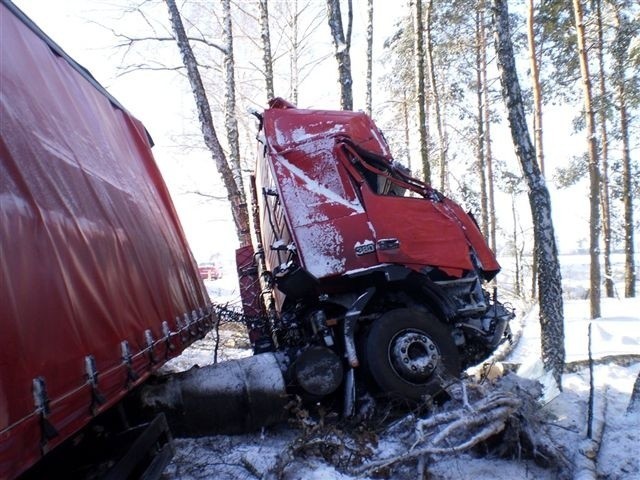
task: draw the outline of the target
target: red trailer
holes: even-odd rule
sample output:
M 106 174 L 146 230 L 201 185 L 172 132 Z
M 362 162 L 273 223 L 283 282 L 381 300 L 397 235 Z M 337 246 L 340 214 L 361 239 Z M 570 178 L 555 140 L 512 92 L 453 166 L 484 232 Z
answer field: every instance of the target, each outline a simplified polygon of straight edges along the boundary
M 92 77 L 8 0 L 0 4 L 0 328 L 0 479 L 16 477 L 86 425 L 95 416 L 113 406 L 164 363 L 206 332 L 213 320 L 212 307 L 167 190 L 151 152 L 152 142 L 145 128 Z

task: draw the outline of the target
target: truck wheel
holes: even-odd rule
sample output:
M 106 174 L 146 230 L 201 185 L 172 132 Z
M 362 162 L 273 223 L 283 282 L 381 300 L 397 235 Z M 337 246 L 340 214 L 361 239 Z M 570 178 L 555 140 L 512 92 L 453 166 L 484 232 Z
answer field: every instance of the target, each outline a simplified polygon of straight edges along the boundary
M 441 392 L 443 380 L 451 376 L 459 376 L 461 370 L 458 352 L 448 327 L 439 321 L 434 315 L 413 309 L 404 308 L 390 311 L 374 322 L 365 341 L 365 360 L 371 375 L 379 387 L 385 392 L 395 394 L 418 401 L 425 395 L 434 395 Z

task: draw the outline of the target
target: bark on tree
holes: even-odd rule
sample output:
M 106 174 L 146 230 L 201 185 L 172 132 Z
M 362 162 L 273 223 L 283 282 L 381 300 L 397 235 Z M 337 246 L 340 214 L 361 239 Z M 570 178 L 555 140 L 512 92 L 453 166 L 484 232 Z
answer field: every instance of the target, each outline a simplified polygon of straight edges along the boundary
M 169 13 L 171 23 L 192 90 L 196 104 L 200 124 L 205 144 L 210 151 L 218 171 L 222 178 L 230 204 L 237 235 L 241 246 L 247 245 L 250 241 L 249 220 L 248 212 L 243 190 L 236 183 L 233 172 L 227 161 L 226 156 L 220 144 L 214 126 L 210 107 L 194 54 L 188 40 L 175 0 L 165 0 Z
M 351 69 L 350 55 L 352 20 L 352 0 L 348 0 L 348 23 L 346 35 L 344 32 L 340 4 L 340 0 L 327 0 L 328 21 L 334 46 L 335 55 L 338 65 L 338 78 L 340 89 L 340 101 L 342 110 L 353 110 L 352 78 Z
M 429 74 L 429 80 L 435 114 L 435 119 L 438 138 L 440 174 L 440 189 L 444 192 L 446 183 L 447 153 L 447 147 L 444 132 L 443 123 L 440 106 L 441 102 L 438 86 L 436 81 L 435 68 L 433 56 L 433 45 L 431 32 L 432 20 L 433 0 L 428 0 L 426 15 L 426 54 L 427 66 Z
M 602 216 L 602 224 L 604 244 L 604 281 L 606 296 L 610 298 L 614 298 L 614 287 L 612 275 L 611 256 L 611 223 L 610 204 L 609 181 L 609 157 L 608 153 L 609 149 L 607 126 L 607 115 L 606 106 L 608 102 L 608 94 L 605 82 L 604 43 L 604 38 L 602 17 L 601 0 L 596 0 L 596 10 L 598 39 L 597 44 L 598 72 L 600 103 L 598 111 L 598 115 L 601 145 L 601 189 L 600 193 Z
M 587 141 L 589 161 L 590 197 L 590 288 L 589 294 L 591 319 L 601 317 L 600 304 L 601 280 L 599 258 L 600 200 L 599 202 L 600 186 L 599 163 L 595 124 L 595 114 L 593 109 L 591 80 L 585 40 L 585 34 L 582 4 L 582 0 L 573 0 L 573 6 L 582 84 L 587 136 Z
M 225 125 L 228 141 L 229 151 L 228 162 L 232 170 L 235 182 L 243 198 L 245 197 L 240 158 L 239 136 L 236 112 L 235 75 L 234 71 L 235 67 L 233 48 L 232 20 L 230 6 L 230 0 L 222 0 L 223 17 L 224 57 L 225 97 L 225 107 L 224 111 L 225 121 Z M 246 198 L 243 203 L 246 205 Z
M 534 0 L 528 0 L 527 15 L 527 32 L 530 64 L 532 80 L 533 100 L 533 107 L 534 111 L 533 118 L 534 144 L 536 151 L 536 156 L 542 175 L 545 175 L 544 156 L 542 131 L 543 133 L 542 120 L 542 94 L 535 40 L 534 25 L 535 18 L 534 11 Z
M 511 205 L 512 209 L 513 229 L 512 237 L 513 245 L 513 250 L 515 262 L 515 293 L 518 297 L 522 295 L 521 268 L 521 253 L 518 247 L 517 222 L 516 203 L 515 196 L 516 198 L 515 192 L 511 194 Z
M 425 56 L 423 30 L 424 32 L 422 0 L 412 0 L 414 32 L 415 83 L 416 81 L 416 97 L 418 116 L 418 127 L 420 156 L 424 180 L 427 184 L 431 184 L 431 172 L 429 159 L 427 125 L 425 98 L 424 58 Z
M 635 380 L 627 410 L 628 413 L 632 413 L 640 411 L 640 371 Z
M 373 7 L 373 0 L 368 0 L 367 5 L 367 10 L 368 14 L 367 19 L 367 62 L 366 85 L 366 109 L 367 115 L 372 116 L 372 76 L 373 54 L 373 16 L 374 12 Z
M 539 68 L 536 49 L 534 27 L 535 16 L 534 13 L 534 0 L 528 0 L 527 30 L 530 65 L 532 78 L 533 104 L 534 147 L 536 151 L 536 158 L 542 174 L 544 177 L 545 173 L 543 141 L 542 102 L 542 90 L 540 80 Z M 532 264 L 532 286 L 531 293 L 533 299 L 536 296 L 537 265 L 537 260 L 534 253 Z M 535 253 L 536 247 L 534 242 L 533 249 Z
M 403 102 L 402 102 L 404 134 L 405 145 L 407 161 L 407 167 L 411 173 L 412 172 L 412 168 L 410 150 L 410 137 L 409 114 L 408 99 L 407 95 L 406 90 L 403 90 Z
M 491 139 L 491 124 L 490 117 L 491 113 L 489 95 L 489 83 L 487 73 L 488 59 L 485 22 L 485 4 L 483 0 L 482 5 L 481 29 L 480 33 L 481 41 L 481 70 L 483 101 L 483 117 L 484 125 L 485 153 L 486 175 L 488 196 L 487 201 L 488 209 L 489 235 L 488 240 L 493 251 L 496 252 L 496 221 L 494 184 L 493 163 Z
M 625 298 L 635 297 L 635 290 L 636 276 L 634 260 L 634 234 L 633 211 L 633 196 L 631 186 L 631 164 L 629 130 L 629 122 L 625 74 L 626 68 L 625 62 L 630 41 L 628 30 L 630 21 L 616 9 L 617 31 L 615 41 L 614 53 L 615 65 L 614 83 L 616 88 L 617 104 L 620 120 L 620 133 L 622 141 L 622 178 L 624 213 L 624 239 L 625 261 Z
M 273 65 L 271 48 L 269 24 L 268 0 L 259 0 L 260 28 L 261 26 L 261 37 L 263 52 L 263 60 L 266 89 L 267 101 L 274 97 Z
M 535 151 L 528 130 L 520 86 L 517 74 L 510 32 L 507 0 L 493 0 L 493 15 L 496 49 L 502 87 L 502 94 L 507 108 L 509 123 L 516 154 L 522 167 L 528 188 L 528 193 L 533 220 L 534 233 L 537 247 L 536 252 L 539 267 L 538 284 L 540 312 L 542 360 L 546 369 L 552 371 L 557 384 L 561 389 L 561 378 L 565 358 L 562 291 L 560 270 L 551 212 L 551 201 L 544 179 L 537 164 Z
M 489 230 L 487 196 L 485 146 L 483 88 L 482 67 L 482 42 L 481 38 L 482 32 L 481 26 L 484 21 L 483 16 L 482 1 L 476 6 L 476 37 L 475 41 L 476 71 L 477 127 L 476 152 L 477 169 L 479 177 L 480 193 L 481 217 L 481 230 L 485 238 L 488 238 Z
M 298 10 L 298 0 L 293 0 L 293 12 L 290 19 L 291 38 L 290 67 L 290 92 L 292 101 L 295 106 L 298 102 L 299 72 L 298 66 L 299 50 L 299 39 L 298 22 L 300 13 Z

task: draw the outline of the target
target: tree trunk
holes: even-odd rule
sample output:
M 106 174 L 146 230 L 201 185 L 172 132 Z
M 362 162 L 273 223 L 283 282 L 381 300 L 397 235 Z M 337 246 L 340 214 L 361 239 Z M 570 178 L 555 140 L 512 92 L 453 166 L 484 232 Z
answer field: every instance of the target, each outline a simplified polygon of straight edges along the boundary
M 443 192 L 445 188 L 446 168 L 446 162 L 447 148 L 444 133 L 443 124 L 440 106 L 441 100 L 438 91 L 435 72 L 435 67 L 433 59 L 433 48 L 431 31 L 432 21 L 432 16 L 433 0 L 428 0 L 426 16 L 426 54 L 427 66 L 429 74 L 430 89 L 432 94 L 438 140 L 439 154 L 440 178 L 440 188 Z
M 542 175 L 545 175 L 543 140 L 542 103 L 542 93 L 536 49 L 534 29 L 534 0 L 528 0 L 527 31 L 529 51 L 529 56 L 532 79 L 533 101 L 534 146 L 536 151 L 536 158 Z M 535 253 L 536 247 L 534 239 L 532 262 L 532 283 L 531 294 L 532 298 L 536 297 L 537 274 L 538 272 L 537 259 Z
M 373 0 L 368 0 L 367 3 L 368 18 L 367 23 L 367 62 L 366 85 L 366 112 L 371 118 L 372 114 L 372 76 L 373 54 Z
M 418 116 L 418 127 L 420 155 L 424 180 L 427 184 L 431 184 L 431 175 L 428 148 L 428 142 L 425 100 L 424 56 L 423 19 L 422 0 L 413 0 L 414 45 L 415 67 L 416 97 Z
M 290 19 L 291 36 L 290 69 L 290 90 L 291 100 L 294 105 L 298 105 L 299 70 L 298 68 L 299 46 L 299 38 L 298 23 L 299 17 L 298 4 L 298 0 L 293 0 L 293 13 Z
M 627 410 L 628 413 L 634 413 L 640 411 L 640 371 L 635 380 Z
M 409 119 L 408 100 L 406 90 L 403 90 L 403 100 L 402 104 L 403 108 L 403 120 L 405 145 L 407 161 L 407 167 L 411 173 L 412 172 L 412 168 L 410 150 L 410 132 Z
M 169 11 L 170 20 L 188 77 L 195 100 L 205 144 L 210 151 L 218 171 L 222 178 L 230 204 L 238 238 L 241 246 L 248 245 L 250 241 L 249 220 L 247 206 L 243 191 L 236 182 L 234 178 L 234 173 L 227 162 L 226 157 L 218 139 L 214 126 L 209 103 L 200 75 L 195 57 L 189 43 L 175 0 L 165 0 Z
M 343 27 L 340 5 L 340 0 L 327 0 L 328 21 L 332 36 L 338 68 L 340 92 L 340 101 L 342 110 L 353 110 L 352 77 L 351 73 L 350 52 L 352 16 L 352 1 L 348 0 L 348 26 L 346 36 Z
M 515 197 L 516 199 L 515 191 L 511 196 L 511 201 L 513 224 L 513 232 L 512 236 L 513 240 L 513 249 L 515 264 L 515 293 L 518 298 L 522 295 L 521 268 L 521 257 L 520 252 L 518 246 L 517 223 L 516 202 Z
M 575 20 L 578 50 L 582 82 L 587 135 L 587 141 L 589 161 L 590 193 L 590 288 L 589 294 L 591 319 L 601 317 L 600 306 L 600 280 L 601 282 L 599 259 L 599 231 L 600 225 L 599 206 L 600 181 L 595 123 L 595 116 L 592 105 L 592 98 L 591 81 L 586 47 L 582 6 L 581 0 L 573 0 L 573 5 Z
M 617 92 L 617 100 L 620 118 L 620 133 L 622 141 L 622 193 L 624 208 L 624 239 L 625 261 L 625 297 L 630 298 L 636 295 L 635 289 L 636 277 L 634 259 L 634 234 L 633 211 L 633 195 L 631 187 L 631 163 L 629 133 L 629 122 L 626 91 L 625 60 L 627 55 L 630 39 L 628 28 L 629 20 L 616 11 L 617 30 L 614 49 L 615 67 L 614 81 Z
M 536 252 L 539 268 L 538 284 L 539 290 L 542 359 L 546 369 L 552 371 L 557 384 L 561 389 L 561 378 L 565 358 L 562 290 L 560 269 L 552 219 L 550 197 L 536 160 L 536 154 L 529 135 L 519 81 L 517 75 L 510 32 L 507 4 L 507 0 L 493 0 L 493 9 L 496 49 L 501 80 L 503 97 L 507 108 L 509 123 L 516 154 L 521 164 L 529 191 L 528 195 L 533 219 L 534 234 L 537 246 Z
M 225 126 L 227 134 L 229 147 L 229 155 L 228 162 L 233 172 L 235 182 L 243 198 L 246 206 L 246 201 L 242 175 L 242 170 L 240 160 L 239 133 L 236 113 L 234 61 L 233 46 L 232 21 L 230 7 L 230 0 L 222 0 L 223 14 L 223 30 L 225 54 L 224 59 L 225 83 Z
M 261 38 L 263 50 L 263 57 L 264 73 L 266 85 L 266 89 L 267 101 L 274 97 L 273 66 L 270 39 L 268 4 L 268 0 L 259 0 L 260 25 L 261 29 Z
M 480 32 L 481 36 L 481 71 L 483 98 L 483 103 L 485 151 L 486 175 L 488 191 L 488 216 L 489 226 L 488 231 L 489 235 L 488 240 L 493 251 L 496 252 L 496 221 L 495 204 L 494 185 L 493 164 L 491 138 L 491 124 L 490 117 L 491 113 L 489 95 L 489 85 L 487 73 L 487 47 L 485 23 L 485 5 L 483 0 L 482 5 L 481 28 Z
M 543 133 L 542 120 L 542 94 L 536 48 L 534 29 L 534 0 L 528 0 L 527 31 L 529 52 L 529 56 L 532 80 L 533 100 L 534 100 L 533 107 L 534 111 L 533 116 L 534 130 L 534 146 L 536 150 L 536 156 L 542 175 L 545 175 L 544 155 L 542 131 Z
M 604 280 L 606 296 L 610 298 L 614 298 L 614 288 L 611 261 L 611 223 L 610 206 L 608 160 L 608 136 L 606 123 L 607 119 L 607 109 L 605 108 L 608 103 L 608 94 L 605 83 L 604 45 L 604 41 L 601 5 L 601 0 L 596 0 L 598 40 L 597 45 L 599 87 L 599 91 L 601 100 L 599 107 L 599 120 L 601 144 L 601 155 L 602 163 L 601 174 L 601 197 L 602 223 L 604 242 Z
M 481 36 L 482 32 L 481 25 L 483 21 L 482 6 L 482 1 L 476 6 L 476 40 L 475 44 L 476 62 L 476 86 L 477 108 L 477 147 L 476 154 L 480 191 L 481 217 L 481 230 L 484 237 L 488 239 L 488 216 L 487 193 L 485 155 L 484 147 L 485 143 L 484 120 L 483 88 L 482 67 L 482 43 Z

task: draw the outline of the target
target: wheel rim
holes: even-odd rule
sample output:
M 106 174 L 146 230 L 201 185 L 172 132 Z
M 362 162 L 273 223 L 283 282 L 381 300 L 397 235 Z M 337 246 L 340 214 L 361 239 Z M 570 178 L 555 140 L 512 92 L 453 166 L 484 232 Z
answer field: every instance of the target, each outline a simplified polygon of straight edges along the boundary
M 389 345 L 389 359 L 393 368 L 400 377 L 409 382 L 418 384 L 426 382 L 432 375 L 441 361 L 441 355 L 439 349 L 429 336 L 423 332 L 416 330 L 403 330 L 394 336 Z

